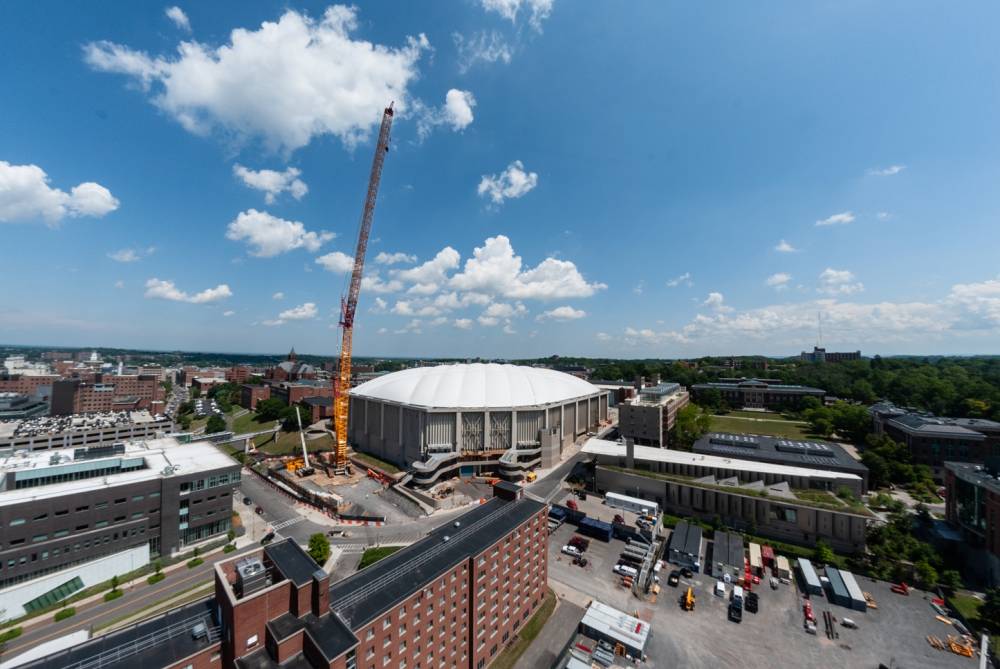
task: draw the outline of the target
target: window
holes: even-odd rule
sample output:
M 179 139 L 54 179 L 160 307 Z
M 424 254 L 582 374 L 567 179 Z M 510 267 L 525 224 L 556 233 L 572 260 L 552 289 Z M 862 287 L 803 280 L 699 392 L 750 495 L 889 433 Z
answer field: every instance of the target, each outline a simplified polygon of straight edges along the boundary
M 78 512 L 83 512 L 89 510 L 89 505 L 86 505 L 82 506 L 76 507 L 75 511 Z
M 249 637 L 246 642 L 246 648 L 250 648 L 258 643 L 258 635 L 254 634 Z
M 54 515 L 56 516 L 60 516 L 67 515 L 69 511 L 67 510 L 69 509 L 63 509 L 65 510 L 60 510 L 55 512 Z
M 40 513 L 42 514 L 37 515 L 32 519 L 35 521 L 39 521 L 44 520 L 48 517 L 48 513 Z
M 22 525 L 25 523 L 25 519 L 21 518 L 16 518 L 18 519 L 13 519 L 9 522 L 9 526 L 13 527 L 14 526 Z
M 105 502 L 100 502 L 95 504 L 95 509 L 103 509 L 108 507 L 108 502 L 104 501 Z
M 94 525 L 95 528 L 102 528 L 107 526 L 108 525 L 108 521 L 96 521 Z
M 120 504 L 125 503 L 127 498 L 119 498 L 114 500 L 114 504 Z
M 132 501 L 135 502 L 141 501 L 145 498 L 144 497 L 143 495 L 132 496 Z
M 35 543 L 46 541 L 48 537 L 45 533 L 40 535 L 36 535 L 32 537 L 32 542 Z

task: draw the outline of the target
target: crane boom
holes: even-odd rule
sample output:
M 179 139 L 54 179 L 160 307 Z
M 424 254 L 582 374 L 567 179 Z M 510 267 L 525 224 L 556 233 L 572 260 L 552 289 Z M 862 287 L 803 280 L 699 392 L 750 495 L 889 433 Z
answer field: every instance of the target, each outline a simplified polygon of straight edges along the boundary
M 341 325 L 342 338 L 338 377 L 334 382 L 334 427 L 336 435 L 335 469 L 343 471 L 347 466 L 347 436 L 352 347 L 354 318 L 361 285 L 365 257 L 385 155 L 389 149 L 389 136 L 394 114 L 392 103 L 384 111 L 372 166 L 359 232 L 350 285 L 347 296 L 342 300 Z

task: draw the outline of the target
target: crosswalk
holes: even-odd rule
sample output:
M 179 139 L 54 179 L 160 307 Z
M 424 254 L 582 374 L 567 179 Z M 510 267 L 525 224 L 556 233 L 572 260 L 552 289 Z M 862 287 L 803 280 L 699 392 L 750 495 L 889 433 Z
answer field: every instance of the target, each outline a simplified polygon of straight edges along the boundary
M 274 524 L 271 529 L 276 532 L 305 520 L 304 516 L 296 516 L 290 519 Z

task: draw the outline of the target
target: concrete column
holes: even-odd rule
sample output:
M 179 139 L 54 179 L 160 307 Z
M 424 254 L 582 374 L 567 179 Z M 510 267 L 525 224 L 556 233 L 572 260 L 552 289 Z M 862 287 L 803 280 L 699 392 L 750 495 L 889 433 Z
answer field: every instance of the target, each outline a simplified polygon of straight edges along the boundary
M 626 469 L 634 469 L 634 439 L 630 438 L 626 438 L 625 442 L 626 454 Z
M 462 411 L 456 411 L 455 414 L 456 419 L 455 422 L 455 434 L 454 447 L 457 452 L 461 452 L 463 445 L 462 418 Z
M 560 411 L 560 430 L 559 434 L 560 446 L 560 453 L 562 449 L 565 431 L 565 404 L 561 404 L 559 409 Z
M 379 435 L 380 439 L 384 444 L 385 434 L 384 416 L 385 414 L 385 403 L 380 401 L 379 406 Z
M 403 436 L 403 425 L 404 423 L 403 418 L 404 414 L 404 410 L 401 405 L 398 409 L 398 424 L 399 428 L 398 433 L 398 447 L 402 453 L 404 443 Z
M 591 412 L 590 408 L 591 404 L 591 398 L 587 398 L 586 402 L 587 410 L 587 420 L 586 424 L 588 431 L 593 424 L 591 417 Z
M 517 411 L 512 409 L 511 414 L 511 430 L 510 447 L 515 449 L 517 442 Z
M 480 449 L 485 450 L 489 448 L 491 443 L 491 424 L 490 413 L 488 410 L 484 410 L 483 435 L 483 440 Z

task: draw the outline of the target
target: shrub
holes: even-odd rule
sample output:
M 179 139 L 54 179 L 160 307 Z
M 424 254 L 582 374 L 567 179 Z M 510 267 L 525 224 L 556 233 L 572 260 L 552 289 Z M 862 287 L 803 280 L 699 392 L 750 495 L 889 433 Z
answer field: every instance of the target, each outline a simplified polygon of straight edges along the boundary
M 75 615 L 76 611 L 74 607 L 68 607 L 58 610 L 54 616 L 54 621 L 58 622 L 59 621 L 69 618 Z
M 147 578 L 147 584 L 153 585 L 165 579 L 166 575 L 161 572 L 159 572 L 152 575 Z
M 109 591 L 104 594 L 104 601 L 109 602 L 114 600 L 122 596 L 124 591 L 115 589 Z
M 190 569 L 194 568 L 204 563 L 204 561 L 200 558 L 197 557 L 192 559 L 187 562 L 187 567 Z
M 6 643 L 21 636 L 23 629 L 20 627 L 14 627 L 1 632 L 0 633 L 0 644 Z
M 236 550 L 236 549 L 235 545 L 230 543 L 224 546 L 223 551 L 225 553 L 230 553 Z

